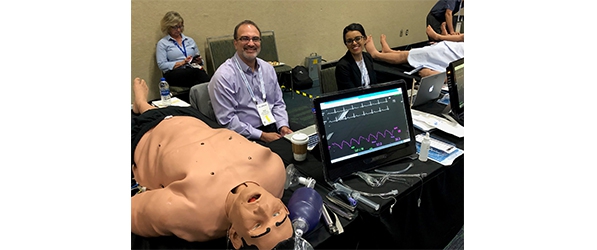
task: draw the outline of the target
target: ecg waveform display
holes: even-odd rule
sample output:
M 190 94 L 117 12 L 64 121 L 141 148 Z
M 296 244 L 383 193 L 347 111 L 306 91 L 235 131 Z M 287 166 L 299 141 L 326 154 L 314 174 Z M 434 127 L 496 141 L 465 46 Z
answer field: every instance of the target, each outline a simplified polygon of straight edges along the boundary
M 403 100 L 401 95 L 395 95 L 362 101 L 358 101 L 328 108 L 322 111 L 326 133 L 327 148 L 328 148 L 332 162 L 336 162 L 353 157 L 375 151 L 408 141 L 410 138 Z
M 388 105 L 389 99 L 385 98 L 383 99 L 378 99 L 344 106 L 336 108 L 332 108 L 325 111 L 324 114 L 325 116 L 331 118 L 323 122 L 327 123 L 334 123 L 354 119 L 385 112 L 389 111 L 390 109 Z
M 343 140 L 339 143 L 333 142 L 328 148 L 337 147 L 342 150 L 344 147 L 348 147 L 356 152 L 365 150 L 365 146 L 380 146 L 384 145 L 384 141 L 388 141 L 392 142 L 395 141 L 399 141 L 402 139 L 398 136 L 393 135 L 395 134 L 398 135 L 402 132 L 398 127 L 394 127 L 390 132 L 390 130 L 378 131 L 377 133 L 364 136 L 359 136 L 356 138 L 351 138 L 347 141 L 348 140 Z M 369 145 L 365 144 L 366 141 Z

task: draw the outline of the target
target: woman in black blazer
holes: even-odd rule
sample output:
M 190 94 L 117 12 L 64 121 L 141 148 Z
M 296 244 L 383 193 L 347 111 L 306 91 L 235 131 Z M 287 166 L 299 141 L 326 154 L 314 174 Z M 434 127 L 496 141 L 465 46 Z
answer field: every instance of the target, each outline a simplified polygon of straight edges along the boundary
M 344 28 L 343 33 L 343 40 L 348 50 L 344 56 L 336 63 L 335 74 L 338 90 L 344 90 L 363 86 L 364 87 L 369 87 L 370 85 L 377 84 L 377 80 L 375 72 L 373 68 L 373 60 L 371 55 L 363 50 L 367 41 L 367 36 L 362 25 L 357 23 L 352 23 Z

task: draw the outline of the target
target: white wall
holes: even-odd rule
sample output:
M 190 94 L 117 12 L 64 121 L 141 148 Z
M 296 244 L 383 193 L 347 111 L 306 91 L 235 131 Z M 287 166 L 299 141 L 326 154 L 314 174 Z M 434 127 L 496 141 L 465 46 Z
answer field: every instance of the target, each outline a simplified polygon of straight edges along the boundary
M 390 46 L 394 47 L 423 41 L 427 39 L 425 32 L 426 15 L 437 0 L 258 0 L 254 1 L 240 0 L 131 0 L 131 77 L 129 83 L 136 77 L 145 78 L 150 88 L 150 99 L 159 98 L 157 84 L 162 74 L 156 65 L 155 48 L 157 42 L 163 35 L 160 30 L 160 20 L 167 11 L 173 10 L 179 12 L 185 20 L 185 35 L 192 37 L 198 44 L 202 55 L 206 54 L 206 37 L 231 35 L 236 24 L 245 19 L 250 19 L 256 22 L 262 31 L 275 30 L 278 52 L 280 60 L 292 66 L 303 64 L 305 58 L 314 52 L 328 60 L 338 59 L 347 51 L 342 41 L 342 31 L 344 27 L 353 22 L 361 23 L 365 28 L 366 32 L 374 36 L 377 48 L 381 49 L 379 42 L 379 35 L 385 33 Z M 400 31 L 409 29 L 408 36 L 399 36 Z

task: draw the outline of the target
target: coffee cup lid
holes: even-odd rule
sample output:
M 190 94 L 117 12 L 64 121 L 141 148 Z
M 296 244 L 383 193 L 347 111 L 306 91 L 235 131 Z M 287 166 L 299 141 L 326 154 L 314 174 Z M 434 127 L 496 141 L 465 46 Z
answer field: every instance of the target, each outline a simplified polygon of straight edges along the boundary
M 308 140 L 308 136 L 306 134 L 302 133 L 295 133 L 292 137 L 293 140 L 298 141 L 303 141 Z

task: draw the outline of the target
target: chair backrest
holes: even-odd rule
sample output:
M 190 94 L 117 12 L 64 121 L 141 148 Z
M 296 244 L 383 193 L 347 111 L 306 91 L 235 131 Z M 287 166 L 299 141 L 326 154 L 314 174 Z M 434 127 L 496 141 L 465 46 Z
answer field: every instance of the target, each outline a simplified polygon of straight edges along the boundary
M 234 45 L 234 40 L 232 35 L 226 35 L 228 36 L 212 37 L 207 37 L 207 43 L 211 61 L 211 74 L 213 74 L 221 64 L 225 62 L 227 59 L 232 57 L 236 51 Z
M 213 37 L 207 37 L 207 43 L 211 61 L 211 74 L 213 74 L 221 64 L 225 62 L 227 59 L 232 57 L 236 51 L 234 44 L 234 37 L 231 35 L 225 35 L 227 36 Z M 266 61 L 279 61 L 275 39 L 274 31 L 262 31 L 261 36 L 262 40 L 261 45 L 261 51 L 258 57 Z
M 320 90 L 322 94 L 336 91 L 338 90 L 335 75 L 335 69 L 337 62 L 337 60 L 333 61 L 327 62 L 319 64 L 321 68 L 320 71 Z
M 274 31 L 262 31 L 261 34 L 261 50 L 258 56 L 260 58 L 266 61 L 279 61 L 276 42 L 275 38 Z
M 213 121 L 217 122 L 213 109 L 208 91 L 208 86 L 209 82 L 203 82 L 205 83 L 198 84 L 192 87 L 191 87 L 189 95 L 190 103 L 192 107 L 197 109 L 204 115 Z

